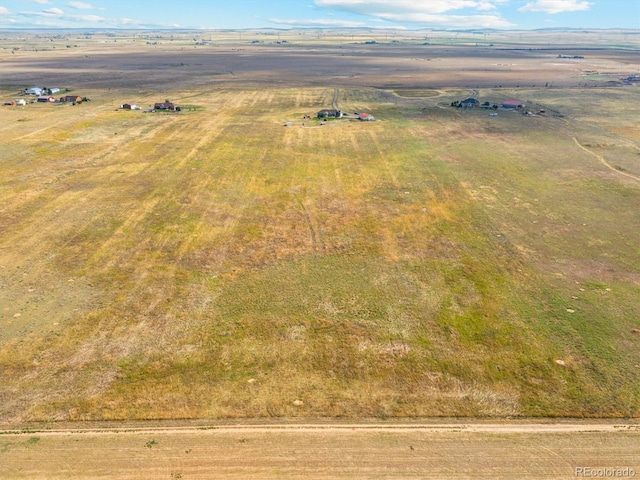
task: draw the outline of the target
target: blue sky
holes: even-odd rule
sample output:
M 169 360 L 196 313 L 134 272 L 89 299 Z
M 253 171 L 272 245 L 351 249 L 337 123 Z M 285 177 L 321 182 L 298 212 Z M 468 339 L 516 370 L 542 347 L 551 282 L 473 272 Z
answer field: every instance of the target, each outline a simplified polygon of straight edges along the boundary
M 214 29 L 324 27 L 360 27 L 414 29 L 429 28 L 479 28 L 524 29 L 565 27 L 570 28 L 629 28 L 640 29 L 640 0 L 81 0 L 0 0 L 0 28 L 195 28 Z

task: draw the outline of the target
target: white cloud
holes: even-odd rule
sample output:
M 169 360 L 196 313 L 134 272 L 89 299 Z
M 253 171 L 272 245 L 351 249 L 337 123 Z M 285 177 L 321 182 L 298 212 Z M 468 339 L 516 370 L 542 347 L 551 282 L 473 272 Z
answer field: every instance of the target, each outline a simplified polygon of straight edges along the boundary
M 13 24 L 28 28 L 71 28 L 97 26 L 104 28 L 181 28 L 176 24 L 159 24 L 149 23 L 129 18 L 118 18 L 89 14 L 85 14 L 81 11 L 76 14 L 72 11 L 63 11 L 62 9 L 53 7 L 37 11 L 20 11 L 12 15 L 7 8 L 0 7 L 0 14 L 3 24 Z M 78 3 L 73 0 L 71 0 L 66 3 L 73 8 L 72 3 Z M 104 10 L 103 8 L 95 7 L 98 10 Z
M 101 23 L 106 22 L 109 20 L 107 18 L 95 15 L 71 15 L 64 18 L 69 19 L 71 19 L 69 20 L 84 22 L 93 23 Z
M 127 18 L 120 18 L 117 22 L 123 25 L 136 25 L 141 23 L 133 19 Z
M 402 15 L 386 14 L 381 16 L 384 20 L 402 23 L 403 22 L 421 24 L 425 24 L 443 27 L 471 28 L 475 27 L 488 28 L 506 28 L 514 25 L 501 17 L 493 15 L 438 15 L 424 14 Z
M 582 0 L 535 0 L 527 4 L 519 9 L 519 11 L 526 12 L 540 12 L 552 14 L 567 12 L 589 10 L 592 4 L 590 2 Z
M 384 20 L 389 22 L 408 23 L 455 27 L 475 27 L 498 28 L 514 26 L 498 14 L 486 15 L 487 11 L 496 10 L 499 4 L 505 3 L 509 0 L 388 0 L 315 0 L 315 4 L 320 7 L 330 8 Z M 455 15 L 449 12 L 466 9 L 464 14 Z
M 49 15 L 56 16 L 60 16 L 64 14 L 64 13 L 61 9 L 57 8 L 49 8 L 51 9 L 43 10 L 42 14 L 43 13 Z
M 35 3 L 39 4 L 44 5 L 49 3 L 49 0 L 31 0 Z
M 87 10 L 91 10 L 96 8 L 92 5 L 88 3 L 77 1 L 69 1 L 68 4 L 71 7 L 76 9 Z
M 21 15 L 29 17 L 60 17 L 65 13 L 61 9 L 55 8 L 51 8 L 37 12 L 29 11 L 23 11 L 19 12 Z
M 302 20 L 288 19 L 272 18 L 268 20 L 272 23 L 283 25 L 313 27 L 313 26 L 322 27 L 362 27 L 367 25 L 365 23 L 359 22 L 328 19 L 310 19 Z
M 489 10 L 493 10 L 497 9 L 497 7 L 494 2 L 484 1 L 480 1 L 477 7 L 476 8 L 481 11 Z
M 370 15 L 382 11 L 400 15 L 404 13 L 415 13 L 436 14 L 445 13 L 454 10 L 458 10 L 466 8 L 471 8 L 481 10 L 486 10 L 496 8 L 496 4 L 503 3 L 509 0 L 431 0 L 427 1 L 407 0 L 314 0 L 317 6 L 341 9 L 361 14 Z

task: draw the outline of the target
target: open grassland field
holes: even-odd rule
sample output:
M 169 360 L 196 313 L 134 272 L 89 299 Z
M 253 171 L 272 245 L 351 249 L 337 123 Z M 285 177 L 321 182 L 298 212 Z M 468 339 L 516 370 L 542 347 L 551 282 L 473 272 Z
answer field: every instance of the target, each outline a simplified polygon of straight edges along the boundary
M 640 434 L 626 425 L 514 425 L 418 425 L 408 424 L 391 427 L 383 425 L 316 425 L 176 428 L 161 429 L 123 428 L 116 430 L 51 431 L 29 431 L 16 434 L 5 432 L 0 437 L 0 476 L 13 479 L 97 479 L 101 478 L 170 480 L 183 479 L 381 479 L 519 479 L 632 478 L 640 472 L 640 463 L 637 452 L 640 447 Z
M 0 419 L 6 426 L 45 421 L 211 418 L 498 416 L 637 417 L 640 405 L 640 100 L 640 85 L 612 87 L 611 80 L 638 73 L 637 52 L 631 44 L 603 50 L 568 49 L 587 59 L 557 59 L 558 51 L 494 49 L 460 45 L 355 45 L 349 38 L 313 39 L 296 55 L 296 45 L 249 44 L 252 39 L 198 47 L 185 41 L 151 46 L 140 38 L 80 41 L 69 49 L 35 42 L 32 51 L 13 38 L 2 39 L 0 96 L 13 100 L 19 90 L 32 85 L 60 86 L 92 100 L 78 105 L 36 104 L 0 108 Z M 452 108 L 450 103 L 472 95 L 491 104 L 515 99 L 541 115 L 526 116 L 514 111 Z M 333 120 L 324 125 L 303 117 L 332 106 L 335 90 L 343 112 L 372 112 L 377 121 Z M 166 99 L 196 107 L 174 114 L 116 110 L 121 103 L 135 101 L 144 108 Z M 597 71 L 608 80 L 584 80 L 586 71 Z

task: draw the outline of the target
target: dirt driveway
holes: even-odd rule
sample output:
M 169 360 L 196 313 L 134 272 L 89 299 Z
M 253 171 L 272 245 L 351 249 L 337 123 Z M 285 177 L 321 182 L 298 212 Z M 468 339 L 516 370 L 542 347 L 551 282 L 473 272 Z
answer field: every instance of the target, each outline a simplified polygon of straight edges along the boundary
M 588 469 L 609 469 L 640 473 L 640 431 L 637 425 L 605 422 L 534 423 L 460 423 L 456 421 L 449 423 L 275 424 L 146 427 L 142 426 L 102 429 L 68 429 L 6 433 L 0 437 L 0 477 L 4 479 L 93 479 L 104 478 L 135 479 L 300 478 L 331 479 L 395 478 L 400 479 L 515 479 L 564 479 L 577 478 Z

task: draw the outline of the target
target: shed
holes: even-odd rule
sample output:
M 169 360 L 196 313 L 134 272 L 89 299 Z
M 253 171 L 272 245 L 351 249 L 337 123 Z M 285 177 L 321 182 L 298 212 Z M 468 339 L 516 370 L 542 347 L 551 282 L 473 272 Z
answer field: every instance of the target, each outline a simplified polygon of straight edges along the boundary
M 54 102 L 55 100 L 55 98 L 53 96 L 49 95 L 43 95 L 45 96 L 40 96 L 37 98 L 37 102 L 43 103 Z
M 140 110 L 141 108 L 134 102 L 130 102 L 121 105 L 121 108 L 127 110 Z

